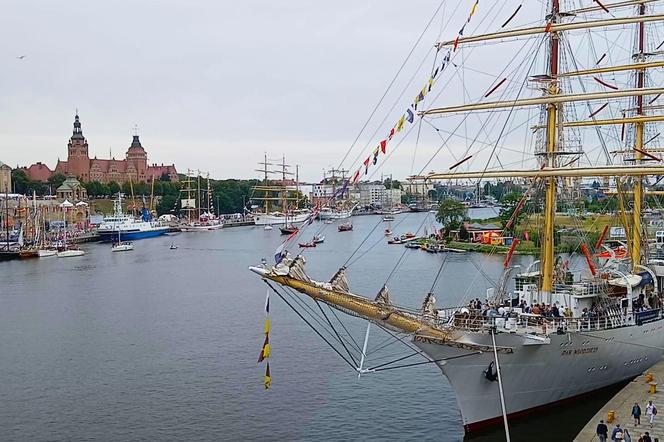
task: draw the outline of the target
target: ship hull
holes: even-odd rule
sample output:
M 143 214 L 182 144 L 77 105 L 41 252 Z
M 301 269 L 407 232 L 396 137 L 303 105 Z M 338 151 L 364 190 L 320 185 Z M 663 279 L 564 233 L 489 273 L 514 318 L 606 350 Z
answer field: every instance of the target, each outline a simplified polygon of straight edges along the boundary
M 499 359 L 507 416 L 516 417 L 634 378 L 661 360 L 664 343 L 664 319 L 642 325 L 595 331 L 555 335 L 550 335 L 550 343 L 532 343 L 524 345 L 524 335 L 505 333 L 496 333 L 496 345 L 513 349 L 512 353 L 499 353 Z M 502 412 L 499 395 L 498 382 L 488 380 L 484 374 L 494 357 L 493 351 L 478 352 L 470 347 L 450 346 L 417 337 L 413 342 L 434 360 L 449 359 L 437 363 L 455 391 L 465 431 L 469 432 L 502 423 Z M 458 341 L 475 345 L 492 346 L 491 335 L 487 333 L 464 332 Z
M 135 240 L 147 238 L 156 237 L 164 234 L 169 231 L 168 227 L 164 227 L 151 230 L 123 231 L 120 234 L 123 241 Z M 100 241 L 118 241 L 118 235 L 117 231 L 99 231 Z
M 351 217 L 352 215 L 352 211 L 348 211 L 328 212 L 322 212 L 322 210 L 319 214 L 319 219 L 324 221 L 325 220 L 331 220 L 346 219 Z
M 309 218 L 310 214 L 308 213 L 304 213 L 292 215 L 288 215 L 288 217 L 281 215 L 280 216 L 260 213 L 254 215 L 254 225 L 273 225 L 286 224 L 286 220 L 287 222 L 293 224 L 303 222 Z

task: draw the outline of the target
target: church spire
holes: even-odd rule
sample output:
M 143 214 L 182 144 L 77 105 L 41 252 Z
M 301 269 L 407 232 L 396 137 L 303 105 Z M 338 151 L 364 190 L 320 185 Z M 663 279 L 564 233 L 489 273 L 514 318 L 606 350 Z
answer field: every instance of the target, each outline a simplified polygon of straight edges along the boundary
M 72 138 L 82 139 L 84 138 L 82 132 L 81 124 L 79 119 L 78 110 L 76 110 L 75 119 L 73 125 L 73 133 Z

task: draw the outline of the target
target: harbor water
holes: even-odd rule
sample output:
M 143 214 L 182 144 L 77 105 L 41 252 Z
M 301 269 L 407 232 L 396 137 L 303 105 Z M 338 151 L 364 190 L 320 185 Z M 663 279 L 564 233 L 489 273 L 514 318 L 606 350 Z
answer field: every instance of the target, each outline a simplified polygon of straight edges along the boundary
M 112 253 L 108 244 L 85 244 L 86 255 L 79 258 L 0 262 L 0 432 L 2 441 L 139 440 L 319 440 L 412 440 L 453 441 L 465 438 L 454 394 L 444 376 L 431 364 L 367 374 L 360 379 L 278 296 L 271 296 L 271 390 L 263 390 L 264 365 L 256 362 L 262 344 L 266 285 L 246 268 L 265 259 L 272 263 L 274 251 L 283 239 L 278 229 L 267 231 L 257 227 L 241 227 L 211 232 L 187 233 L 137 241 L 133 252 Z M 326 243 L 305 252 L 309 276 L 326 281 L 355 252 L 349 263 L 348 278 L 353 292 L 373 297 L 387 281 L 394 303 L 417 308 L 432 285 L 440 307 L 485 297 L 487 289 L 500 277 L 504 257 L 475 254 L 431 254 L 386 243 L 380 216 L 353 217 L 354 231 L 338 233 L 335 224 L 316 223 L 310 227 L 312 234 L 321 229 Z M 512 440 L 571 440 L 608 397 L 608 392 L 578 404 L 556 408 L 544 418 L 531 418 L 513 425 Z M 432 214 L 399 214 L 391 226 L 395 234 L 432 227 Z M 340 314 L 352 336 L 361 344 L 367 323 Z M 380 357 L 396 359 L 411 352 L 401 344 L 389 345 Z M 372 327 L 369 351 L 390 337 Z M 501 429 L 476 436 L 472 440 L 502 440 Z M 515 257 L 524 267 L 535 258 Z M 444 269 L 435 285 L 434 279 L 444 259 Z M 386 362 L 369 357 L 366 366 Z M 179 246 L 177 250 L 168 249 L 172 242 Z

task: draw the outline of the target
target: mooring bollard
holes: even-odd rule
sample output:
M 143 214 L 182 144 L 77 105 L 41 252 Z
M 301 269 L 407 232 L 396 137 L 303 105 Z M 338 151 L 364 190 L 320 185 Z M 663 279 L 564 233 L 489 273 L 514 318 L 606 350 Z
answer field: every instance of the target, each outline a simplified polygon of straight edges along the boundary
M 652 382 L 654 378 L 652 374 L 653 373 L 648 372 L 647 374 L 646 372 L 645 379 L 647 383 L 648 383 Z
M 609 410 L 607 416 L 607 423 L 611 423 L 614 421 L 615 417 L 615 411 L 613 410 Z
M 656 389 L 657 383 L 655 382 L 650 382 L 649 385 L 649 393 L 652 394 L 656 394 L 657 390 Z

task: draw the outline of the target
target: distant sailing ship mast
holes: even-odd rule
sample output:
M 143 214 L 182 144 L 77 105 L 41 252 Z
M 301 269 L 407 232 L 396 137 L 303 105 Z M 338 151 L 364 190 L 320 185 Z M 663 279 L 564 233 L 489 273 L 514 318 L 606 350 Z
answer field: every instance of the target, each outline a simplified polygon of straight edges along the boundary
M 312 280 L 306 273 L 304 257 L 278 254 L 276 266 L 252 267 L 291 308 L 297 311 L 287 300 L 291 288 L 323 304 L 365 319 L 391 332 L 400 331 L 411 336 L 414 345 L 427 355 L 427 363 L 437 363 L 455 390 L 465 429 L 469 431 L 504 422 L 507 429 L 507 418 L 635 377 L 662 358 L 664 335 L 657 332 L 664 320 L 660 307 L 661 293 L 656 292 L 651 306 L 640 302 L 650 284 L 637 272 L 654 275 L 652 270 L 642 265 L 640 248 L 643 177 L 664 175 L 664 166 L 644 163 L 649 155 L 644 142 L 645 123 L 664 121 L 664 115 L 644 115 L 643 97 L 664 95 L 664 87 L 645 87 L 645 70 L 664 66 L 664 62 L 645 62 L 644 23 L 664 22 L 664 15 L 645 15 L 645 1 L 623 1 L 562 12 L 558 0 L 550 0 L 550 9 L 544 25 L 457 38 L 439 43 L 439 47 L 450 47 L 530 36 L 543 36 L 547 44 L 547 73 L 534 79 L 544 86 L 542 96 L 434 108 L 418 112 L 421 118 L 484 111 L 511 110 L 542 105 L 544 124 L 536 129 L 543 131 L 541 152 L 537 154 L 539 167 L 528 169 L 498 168 L 464 172 L 451 171 L 410 177 L 418 181 L 469 179 L 518 178 L 528 179 L 543 187 L 544 200 L 540 271 L 516 275 L 518 301 L 565 306 L 572 312 L 566 317 L 529 315 L 515 309 L 500 317 L 464 308 L 436 309 L 433 292 L 427 294 L 419 311 L 395 306 L 385 285 L 373 300 L 350 292 L 345 265 L 328 282 Z M 592 276 L 570 284 L 559 279 L 555 265 L 555 217 L 559 178 L 626 177 L 634 181 L 634 206 L 632 217 L 632 270 L 603 267 L 601 276 L 592 270 L 592 257 L 587 256 Z M 640 35 L 636 63 L 565 72 L 560 69 L 560 39 L 566 31 L 612 27 L 637 24 Z M 635 124 L 634 165 L 570 166 L 564 157 L 575 154 L 565 147 L 564 129 Z M 567 121 L 564 106 L 580 102 L 626 98 L 636 97 L 635 115 L 623 118 L 575 120 Z M 636 70 L 636 88 L 577 93 L 562 91 L 562 79 Z M 617 9 L 638 6 L 638 15 L 580 22 L 564 22 L 587 12 Z M 403 359 L 364 369 L 368 330 L 358 366 L 345 358 L 341 350 L 337 351 L 360 375 Z M 543 389 L 536 386 L 541 378 L 550 380 Z M 494 309 L 505 299 L 489 299 Z M 505 272 L 513 270 L 506 259 Z M 340 337 L 338 342 L 350 353 Z M 537 283 L 531 283 L 534 273 Z M 500 304 L 510 309 L 512 304 Z

